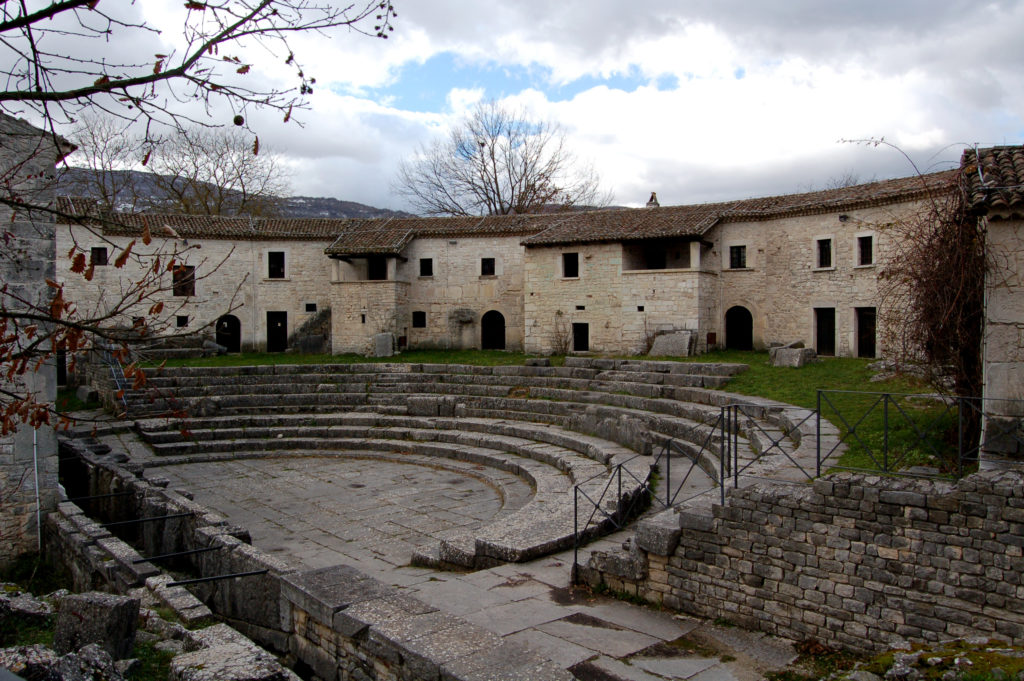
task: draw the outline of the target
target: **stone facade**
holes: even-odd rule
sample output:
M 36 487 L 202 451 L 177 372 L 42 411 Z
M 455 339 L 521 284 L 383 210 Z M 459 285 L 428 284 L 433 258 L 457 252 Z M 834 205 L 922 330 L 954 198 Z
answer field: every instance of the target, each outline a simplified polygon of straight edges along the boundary
M 19 298 L 46 307 L 55 292 L 45 283 L 55 275 L 54 221 L 50 213 L 25 209 L 11 210 L 9 201 L 45 208 L 54 206 L 53 186 L 56 162 L 73 148 L 64 141 L 35 128 L 22 121 L 0 113 L 0 168 L 4 203 L 0 210 L 5 240 L 0 258 L 0 281 L 5 286 L 0 301 L 3 311 L 25 309 Z M 55 508 L 57 497 L 57 464 L 55 435 L 52 427 L 44 426 L 37 429 L 22 425 L 12 435 L 0 437 L 0 566 L 22 552 L 37 550 L 39 516 Z M 55 368 L 52 362 L 13 380 L 0 380 L 0 387 L 19 395 L 32 394 L 37 402 L 52 402 L 56 396 Z
M 1020 645 L 1024 640 L 1024 599 L 1019 568 L 1024 540 L 1024 478 L 1020 472 L 977 473 L 954 484 L 841 474 L 816 480 L 811 487 L 757 485 L 731 491 L 727 506 L 715 506 L 711 517 L 680 517 L 672 543 L 647 541 L 641 528 L 637 534 L 638 554 L 626 565 L 583 568 L 585 577 L 593 584 L 601 583 L 696 616 L 725 619 L 738 625 L 797 640 L 813 640 L 857 651 L 877 650 L 905 640 L 932 641 L 975 636 L 995 637 Z
M 171 273 L 166 271 L 150 290 L 144 302 L 127 307 L 124 317 L 146 315 L 153 303 L 164 302 L 164 312 L 150 321 L 160 334 L 193 332 L 213 338 L 217 321 L 227 314 L 238 320 L 241 350 L 264 350 L 267 346 L 268 312 L 284 313 L 286 337 L 290 337 L 300 325 L 331 304 L 332 263 L 322 254 L 329 241 L 288 239 L 242 240 L 207 238 L 154 238 L 151 246 L 144 245 L 139 239 L 127 236 L 114 236 L 80 226 L 63 225 L 57 232 L 57 252 L 63 255 L 75 244 L 89 253 L 94 249 L 105 249 L 109 265 L 96 267 L 92 282 L 70 272 L 68 262 L 63 259 L 57 276 L 84 314 L 104 313 L 113 306 L 123 304 L 127 287 L 143 278 L 151 265 L 149 254 L 161 253 L 166 263 L 169 254 L 177 254 L 180 262 L 195 268 L 194 295 L 176 297 Z M 133 252 L 144 257 L 129 259 L 121 269 L 114 266 L 116 256 L 134 240 Z M 271 253 L 283 264 L 283 271 L 270 272 Z M 162 233 L 160 216 L 152 216 L 154 234 Z

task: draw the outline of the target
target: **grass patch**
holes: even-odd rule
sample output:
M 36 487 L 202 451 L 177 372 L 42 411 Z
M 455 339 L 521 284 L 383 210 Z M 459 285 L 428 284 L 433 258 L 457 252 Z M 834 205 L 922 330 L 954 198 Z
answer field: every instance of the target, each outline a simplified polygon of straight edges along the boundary
M 841 458 L 829 460 L 830 465 L 865 470 L 893 470 L 915 465 L 935 466 L 945 473 L 956 472 L 956 411 L 920 393 L 933 393 L 931 388 L 917 378 L 900 376 L 876 382 L 870 380 L 875 373 L 867 367 L 875 360 L 855 358 L 825 358 L 801 368 L 771 367 L 766 352 L 714 351 L 685 361 L 743 363 L 750 369 L 732 378 L 723 391 L 767 398 L 811 409 L 817 408 L 819 390 L 901 394 L 886 406 L 878 394 L 828 393 L 822 404 L 822 416 L 838 428 L 848 448 Z M 905 394 L 919 396 L 907 398 Z
M 174 656 L 172 652 L 157 650 L 153 641 L 143 643 L 136 643 L 133 653 L 134 657 L 139 660 L 139 666 L 126 677 L 129 681 L 163 681 L 169 678 L 171 660 Z
M 241 353 L 202 358 L 176 358 L 165 361 L 168 367 L 192 366 L 201 367 L 217 367 L 267 365 L 316 364 L 397 363 L 448 364 L 462 364 L 483 366 L 520 365 L 533 356 L 521 353 L 493 350 L 408 350 L 391 357 L 368 357 L 358 354 L 337 354 Z M 552 365 L 560 366 L 565 358 L 551 358 Z M 150 367 L 159 366 L 159 361 L 144 364 Z
M 85 403 L 77 397 L 76 389 L 68 387 L 64 387 L 58 389 L 55 405 L 57 412 L 64 413 L 74 411 L 78 411 L 98 409 L 103 405 L 97 400 L 91 400 Z

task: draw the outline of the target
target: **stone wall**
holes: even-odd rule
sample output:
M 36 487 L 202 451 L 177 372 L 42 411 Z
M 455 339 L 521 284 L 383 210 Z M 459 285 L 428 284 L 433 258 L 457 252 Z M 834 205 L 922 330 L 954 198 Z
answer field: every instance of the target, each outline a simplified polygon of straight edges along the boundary
M 366 681 L 467 681 L 485 678 L 512 678 L 572 681 L 572 675 L 518 643 L 503 640 L 500 636 L 406 595 L 348 566 L 299 571 L 251 546 L 244 531 L 178 493 L 164 488 L 167 480 L 143 478 L 141 466 L 118 463 L 75 441 L 62 442 L 69 481 L 74 479 L 74 494 L 128 493 L 95 501 L 89 515 L 107 522 L 137 518 L 158 518 L 152 522 L 116 527 L 124 542 L 69 502 L 49 518 L 49 556 L 70 568 L 79 584 L 119 592 L 143 582 L 190 624 L 208 620 L 211 610 L 252 639 L 280 653 L 292 653 L 300 666 L 327 681 L 358 679 Z M 204 577 L 259 571 L 266 573 L 188 586 L 191 592 L 167 585 L 170 579 L 151 564 L 132 562 L 141 556 L 212 548 L 159 565 Z M 190 517 L 158 519 L 188 513 Z
M 988 274 L 984 345 L 984 390 L 986 413 L 990 414 L 986 423 L 986 465 L 998 465 L 1007 460 L 1018 462 L 1024 459 L 1024 349 L 1024 219 L 1006 220 L 993 216 L 989 222 L 987 232 L 989 254 L 994 267 Z
M 4 242 L 0 251 L 0 279 L 6 290 L 0 294 L 0 305 L 6 310 L 25 309 L 19 298 L 46 307 L 55 292 L 45 283 L 55 275 L 54 228 L 52 214 L 27 208 L 33 206 L 53 209 L 54 167 L 66 144 L 19 120 L 0 113 L 0 175 L 3 199 L 23 204 L 26 208 L 12 211 L 5 202 L 0 208 L 0 220 L 3 224 Z M 46 426 L 36 429 L 23 425 L 11 435 L 0 437 L 0 566 L 22 552 L 36 550 L 39 530 L 37 515 L 54 509 L 57 497 L 56 446 L 53 428 Z M 9 380 L 0 379 L 0 388 L 21 395 L 32 394 L 37 402 L 53 402 L 56 396 L 56 377 L 54 365 L 51 361 L 25 375 Z
M 639 551 L 625 569 L 597 555 L 581 573 L 590 583 L 602 582 L 684 612 L 708 618 L 724 618 L 739 625 L 798 640 L 812 639 L 858 651 L 884 648 L 902 640 L 932 641 L 965 636 L 993 636 L 1020 644 L 1024 641 L 1024 585 L 1021 568 L 1024 543 L 1024 473 L 1004 471 L 974 474 L 955 484 L 838 474 L 817 480 L 810 486 L 756 485 L 731 492 L 726 507 L 715 506 L 711 516 L 681 514 L 672 529 L 663 522 L 643 524 L 635 537 Z
M 706 257 L 721 268 L 719 299 L 714 305 L 717 319 L 722 321 L 727 310 L 737 305 L 747 308 L 754 317 L 754 347 L 765 347 L 768 343 L 802 341 L 811 348 L 817 345 L 814 308 L 834 308 L 836 323 L 836 355 L 857 356 L 855 308 L 881 306 L 877 286 L 877 276 L 887 259 L 891 246 L 885 226 L 919 209 L 915 202 L 866 209 L 823 213 L 755 222 L 729 222 L 719 225 L 708 235 L 714 245 Z M 729 249 L 731 245 L 746 245 L 747 268 L 735 271 L 729 268 Z M 873 264 L 859 265 L 857 238 L 862 236 L 872 236 Z M 831 267 L 818 268 L 817 243 L 818 239 L 831 239 Z M 879 345 L 884 337 L 880 316 L 877 337 Z M 718 328 L 719 340 L 724 341 L 724 329 Z M 884 354 L 880 344 L 876 354 Z
M 623 245 L 615 243 L 528 249 L 526 258 L 524 311 L 526 328 L 526 351 L 539 354 L 557 353 L 568 341 L 570 349 L 572 323 L 588 324 L 590 351 L 643 354 L 657 331 L 699 329 L 703 315 L 699 296 L 705 281 L 715 276 L 701 270 L 699 258 L 690 255 L 690 268 L 655 270 L 623 270 Z M 578 254 L 578 277 L 563 277 L 563 256 L 566 252 Z M 684 251 L 691 248 L 689 243 L 679 243 L 676 248 Z M 702 338 L 699 349 L 704 350 Z
M 216 319 L 229 313 L 238 318 L 241 330 L 241 346 L 244 351 L 265 349 L 267 337 L 267 311 L 287 312 L 287 332 L 289 336 L 320 309 L 330 306 L 331 263 L 323 252 L 329 242 L 292 240 L 272 241 L 233 241 L 220 239 L 180 240 L 157 238 L 147 247 L 138 239 L 132 250 L 143 258 L 129 260 L 122 269 L 113 266 L 117 253 L 131 242 L 132 238 L 101 236 L 80 226 L 60 225 L 57 231 L 57 252 L 62 255 L 58 275 L 65 285 L 69 299 L 75 300 L 85 314 L 107 311 L 119 303 L 131 282 L 140 280 L 153 261 L 151 255 L 179 252 L 184 263 L 196 267 L 195 295 L 187 298 L 173 296 L 170 273 L 165 273 L 158 290 L 142 304 L 127 308 L 124 317 L 129 323 L 132 315 L 145 315 L 154 302 L 164 302 L 164 311 L 154 323 L 161 328 L 161 333 L 197 332 L 213 338 Z M 69 273 L 65 256 L 75 242 L 89 254 L 91 247 L 107 247 L 110 265 L 96 268 L 92 282 Z M 272 251 L 285 252 L 285 278 L 268 278 L 267 254 Z M 176 319 L 178 315 L 188 317 L 187 326 L 179 327 Z M 150 225 L 153 234 L 160 234 L 159 222 Z

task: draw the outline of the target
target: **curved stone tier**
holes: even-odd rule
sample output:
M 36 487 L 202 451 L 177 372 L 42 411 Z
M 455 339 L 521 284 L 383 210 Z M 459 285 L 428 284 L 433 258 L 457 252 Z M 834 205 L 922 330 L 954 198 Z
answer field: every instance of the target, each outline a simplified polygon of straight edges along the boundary
M 137 427 L 158 458 L 151 466 L 246 457 L 332 456 L 371 451 L 394 458 L 403 452 L 471 461 L 519 475 L 535 487 L 535 497 L 520 510 L 471 532 L 455 532 L 415 556 L 418 563 L 478 568 L 501 562 L 523 561 L 573 545 L 575 486 L 603 506 L 584 532 L 596 537 L 622 521 L 621 513 L 641 494 L 659 452 L 680 460 L 675 469 L 689 469 L 690 460 L 699 466 L 710 492 L 721 478 L 722 406 L 739 401 L 746 404 L 729 437 L 739 452 L 738 464 L 747 473 L 794 476 L 786 462 L 806 458 L 804 410 L 713 390 L 746 366 L 740 365 L 567 358 L 565 367 L 404 364 L 299 365 L 168 369 L 150 378 L 149 395 L 129 395 L 130 414 L 174 410 L 184 417 L 137 420 Z

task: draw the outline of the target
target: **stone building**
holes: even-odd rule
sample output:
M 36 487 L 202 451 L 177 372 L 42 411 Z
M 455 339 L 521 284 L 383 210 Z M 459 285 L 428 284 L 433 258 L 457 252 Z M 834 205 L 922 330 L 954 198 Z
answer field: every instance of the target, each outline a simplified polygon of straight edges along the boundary
M 521 216 L 347 220 L 281 220 L 163 215 L 112 215 L 91 231 L 73 225 L 59 235 L 58 253 L 76 240 L 104 262 L 148 229 L 164 250 L 177 250 L 195 282 L 188 288 L 165 280 L 162 292 L 168 326 L 191 329 L 215 328 L 218 339 L 230 348 L 285 349 L 300 325 L 329 306 L 332 352 L 366 352 L 375 333 L 393 332 L 399 346 L 442 348 L 501 348 L 535 353 L 576 352 L 645 353 L 657 335 L 684 333 L 687 351 L 700 352 L 712 347 L 758 348 L 773 342 L 803 341 L 823 354 L 874 356 L 879 353 L 877 273 L 889 250 L 885 225 L 914 213 L 930 191 L 946 192 L 955 176 L 953 171 L 816 192 L 702 205 L 592 211 Z M 77 300 L 101 304 L 105 297 L 119 297 L 119 284 L 142 272 L 107 267 L 90 283 L 68 278 Z
M 962 160 L 966 184 L 968 211 L 985 222 L 987 247 L 991 262 L 987 280 L 983 357 L 986 428 L 985 439 L 990 462 L 1001 457 L 1024 459 L 1024 317 L 1024 146 L 966 150 Z
M 65 140 L 36 128 L 25 122 L 0 113 L 0 219 L 3 223 L 4 241 L 0 257 L 0 320 L 5 322 L 5 335 L 13 332 L 6 319 L 37 305 L 47 308 L 54 292 L 45 282 L 55 274 L 54 221 L 51 211 L 54 201 L 55 164 L 75 148 Z M 57 501 L 57 474 L 56 439 L 52 426 L 42 426 L 37 429 L 27 426 L 18 427 L 12 435 L 0 436 L 0 566 L 19 554 L 36 548 L 39 515 L 55 509 Z M 0 389 L 16 395 L 32 395 L 36 402 L 52 402 L 57 394 L 54 362 L 50 362 L 21 376 L 0 378 Z

